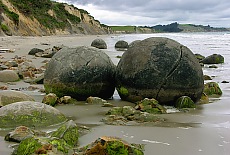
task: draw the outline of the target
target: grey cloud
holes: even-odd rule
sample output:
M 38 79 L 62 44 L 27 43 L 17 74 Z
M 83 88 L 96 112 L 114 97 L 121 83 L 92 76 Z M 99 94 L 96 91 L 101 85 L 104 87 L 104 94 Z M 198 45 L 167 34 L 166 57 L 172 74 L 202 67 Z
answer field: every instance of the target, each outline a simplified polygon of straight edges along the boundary
M 230 14 L 228 17 L 230 5 L 230 0 L 218 0 L 220 1 L 214 0 L 143 0 L 145 1 L 139 0 L 70 0 L 71 3 L 78 5 L 82 5 L 84 6 L 90 4 L 97 7 L 100 10 L 106 10 L 125 14 L 149 18 L 153 18 L 153 23 L 157 21 L 161 22 L 174 21 L 181 21 L 185 23 L 197 22 L 208 23 L 208 22 L 215 23 L 216 27 L 217 26 L 222 24 L 215 21 L 223 22 L 223 20 L 230 20 Z M 102 17 L 98 17 L 104 20 L 107 20 Z M 141 22 L 137 21 L 137 22 L 133 24 L 140 23 Z M 108 19 L 109 22 L 113 19 Z M 226 26 L 230 26 L 230 25 L 223 25 Z M 213 19 L 206 19 L 211 18 Z M 196 23 L 199 24 L 201 23 Z

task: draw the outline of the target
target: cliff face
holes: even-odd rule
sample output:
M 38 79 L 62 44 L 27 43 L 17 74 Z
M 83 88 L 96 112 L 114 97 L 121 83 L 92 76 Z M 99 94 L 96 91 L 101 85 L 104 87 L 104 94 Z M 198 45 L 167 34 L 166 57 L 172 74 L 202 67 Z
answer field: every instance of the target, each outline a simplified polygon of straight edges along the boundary
M 22 0 L 18 3 L 17 0 L 0 0 L 0 21 L 1 25 L 0 30 L 0 35 L 14 35 L 35 36 L 50 35 L 73 34 L 106 34 L 111 32 L 110 28 L 104 25 L 100 24 L 100 22 L 94 19 L 87 11 L 79 9 L 71 5 L 66 4 L 62 3 L 53 2 L 49 0 Z

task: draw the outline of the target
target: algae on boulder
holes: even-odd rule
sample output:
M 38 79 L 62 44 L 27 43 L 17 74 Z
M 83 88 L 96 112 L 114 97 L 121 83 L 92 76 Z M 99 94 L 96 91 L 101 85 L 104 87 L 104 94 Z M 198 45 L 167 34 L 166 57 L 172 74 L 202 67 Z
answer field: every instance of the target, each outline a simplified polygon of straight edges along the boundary
M 76 123 L 73 123 L 75 122 L 71 120 L 69 121 L 64 124 L 51 134 L 51 137 L 55 137 L 59 139 L 63 139 L 67 144 L 71 146 L 71 147 L 76 146 L 76 145 L 78 142 L 79 135 L 78 130 Z
M 101 155 L 144 155 L 143 150 L 144 150 L 142 145 L 138 144 L 130 144 L 127 142 L 119 138 L 115 137 L 112 137 L 104 136 L 99 138 L 90 144 L 86 146 L 79 149 L 78 150 L 79 154 L 82 155 L 96 155 L 94 154 Z M 138 147 L 136 146 L 140 145 L 140 147 Z
M 224 63 L 224 57 L 222 55 L 218 54 L 215 54 L 211 55 L 203 59 L 201 62 L 205 64 L 219 64 Z
M 136 107 L 135 107 L 136 109 L 141 111 L 150 113 L 155 114 L 159 114 L 166 113 L 166 110 L 163 106 L 159 104 L 157 100 L 153 99 L 152 99 L 144 98 L 146 99 L 139 101 L 141 102 L 138 102 Z
M 0 108 L 0 128 L 15 128 L 15 127 L 23 125 L 29 127 L 45 127 L 65 122 L 67 119 L 61 112 L 54 108 L 48 105 L 42 103 L 30 101 L 25 101 L 23 102 L 18 102 L 7 105 Z
M 214 82 L 209 82 L 205 84 L 204 87 L 204 93 L 209 96 L 214 95 L 220 95 L 218 96 L 222 95 L 222 91 L 219 86 L 218 83 Z
M 42 103 L 49 105 L 54 106 L 57 104 L 58 98 L 56 95 L 57 94 L 51 93 L 50 93 L 45 96 L 44 97 L 42 101 Z
M 44 86 L 47 93 L 55 93 L 59 97 L 66 96 L 70 96 L 78 100 L 86 100 L 87 97 L 92 96 L 96 96 L 105 99 L 109 98 L 113 95 L 115 88 L 114 76 L 115 70 L 115 66 L 112 62 L 110 58 L 101 50 L 91 47 L 81 46 L 74 48 L 64 48 L 52 57 L 45 72 L 44 82 Z
M 190 97 L 186 96 L 183 96 L 179 98 L 178 99 L 176 102 L 176 108 L 182 109 L 183 108 L 195 108 L 196 106 L 192 99 Z
M 195 102 L 200 99 L 204 87 L 203 72 L 201 67 L 198 61 L 193 53 L 188 48 L 173 40 L 166 38 L 156 37 L 152 37 L 141 41 L 130 47 L 128 49 L 122 56 L 117 66 L 116 75 L 116 88 L 121 98 L 121 99 L 133 102 L 139 101 L 145 98 L 155 98 L 161 104 L 174 104 L 178 97 L 186 95 L 188 96 Z

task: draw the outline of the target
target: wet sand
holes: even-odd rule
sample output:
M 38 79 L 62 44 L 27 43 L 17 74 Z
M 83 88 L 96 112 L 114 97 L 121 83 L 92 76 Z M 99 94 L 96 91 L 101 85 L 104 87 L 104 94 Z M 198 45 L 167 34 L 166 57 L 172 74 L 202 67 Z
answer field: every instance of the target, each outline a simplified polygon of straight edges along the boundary
M 214 102 L 210 104 L 200 105 L 195 109 L 185 113 L 184 112 L 159 115 L 167 120 L 165 122 L 156 124 L 151 126 L 117 126 L 105 125 L 100 121 L 109 108 L 103 108 L 99 105 L 90 105 L 80 102 L 76 105 L 62 105 L 55 107 L 65 114 L 68 118 L 73 119 L 76 123 L 91 127 L 91 132 L 81 137 L 78 143 L 82 146 L 92 142 L 101 136 L 117 136 L 131 143 L 145 144 L 145 154 L 148 155 L 156 154 L 161 155 L 169 154 L 174 155 L 182 154 L 191 155 L 229 155 L 230 151 L 230 115 L 229 92 L 230 84 L 222 84 L 220 88 L 225 92 L 221 98 L 217 99 L 213 99 Z M 34 64 L 38 67 L 42 65 L 42 61 L 46 58 L 39 58 L 27 55 L 30 49 L 35 47 L 44 49 L 56 46 L 62 45 L 73 47 L 83 45 L 90 45 L 95 38 L 99 37 L 109 41 L 112 36 L 51 36 L 47 37 L 0 37 L 1 43 L 0 48 L 16 49 L 14 53 L 0 53 L 5 58 L 2 60 L 10 59 L 16 55 L 21 56 L 25 56 L 33 61 Z M 9 154 L 12 150 L 8 147 L 9 143 L 4 141 L 4 136 L 7 131 L 0 131 L 0 154 Z M 117 93 L 115 91 L 114 99 L 109 101 L 115 105 L 133 105 L 132 103 L 121 101 Z M 123 53 L 121 52 L 114 53 L 110 47 L 106 52 L 112 59 L 115 64 L 120 60 L 114 57 Z M 36 98 L 36 101 L 41 101 L 44 94 L 38 92 L 34 92 L 24 91 Z M 11 85 L 9 89 L 13 88 L 28 87 L 29 84 L 27 84 L 21 81 L 16 83 L 16 85 Z M 109 42 L 110 46 L 113 42 Z

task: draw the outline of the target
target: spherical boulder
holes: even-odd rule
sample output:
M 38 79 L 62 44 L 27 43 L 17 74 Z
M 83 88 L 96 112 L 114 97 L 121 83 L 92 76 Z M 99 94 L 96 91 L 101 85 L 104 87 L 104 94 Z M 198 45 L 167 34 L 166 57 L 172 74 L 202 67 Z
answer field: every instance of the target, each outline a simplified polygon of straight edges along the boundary
M 123 40 L 120 40 L 116 42 L 115 47 L 116 48 L 128 48 L 129 47 L 128 42 L 127 42 Z
M 107 45 L 105 41 L 102 39 L 98 38 L 94 40 L 93 41 L 91 44 L 92 47 L 95 47 L 99 49 L 107 49 Z
M 224 57 L 222 55 L 218 54 L 215 54 L 211 55 L 205 58 L 201 61 L 203 64 L 219 64 L 224 63 Z
M 117 66 L 116 75 L 116 88 L 121 98 L 121 99 L 133 102 L 139 101 L 145 98 L 154 98 L 159 101 L 160 104 L 165 104 L 174 105 L 177 99 L 182 96 L 188 96 L 194 101 L 199 100 L 203 91 L 204 84 L 203 75 L 202 69 L 198 61 L 192 52 L 186 47 L 175 41 L 171 39 L 160 37 L 151 37 L 153 38 L 148 38 L 138 43 L 131 47 L 124 53 Z
M 18 102 L 7 105 L 0 108 L 0 128 L 15 128 L 15 127 L 23 125 L 29 127 L 46 127 L 46 126 L 58 124 L 66 121 L 67 119 L 61 112 L 54 108 L 48 105 L 38 102 L 29 101 L 25 101 L 23 102 Z
M 38 48 L 34 48 L 30 50 L 28 54 L 29 55 L 35 55 L 37 53 L 43 53 L 45 51 L 43 50 Z
M 92 47 L 81 46 L 74 48 L 64 48 L 52 57 L 45 72 L 44 79 L 44 85 L 46 93 L 55 93 L 59 97 L 66 96 L 70 96 L 78 100 L 86 100 L 90 96 L 96 96 L 105 99 L 109 98 L 113 95 L 115 88 L 114 76 L 115 70 L 115 66 L 112 62 L 110 58 L 102 51 L 96 48 Z

